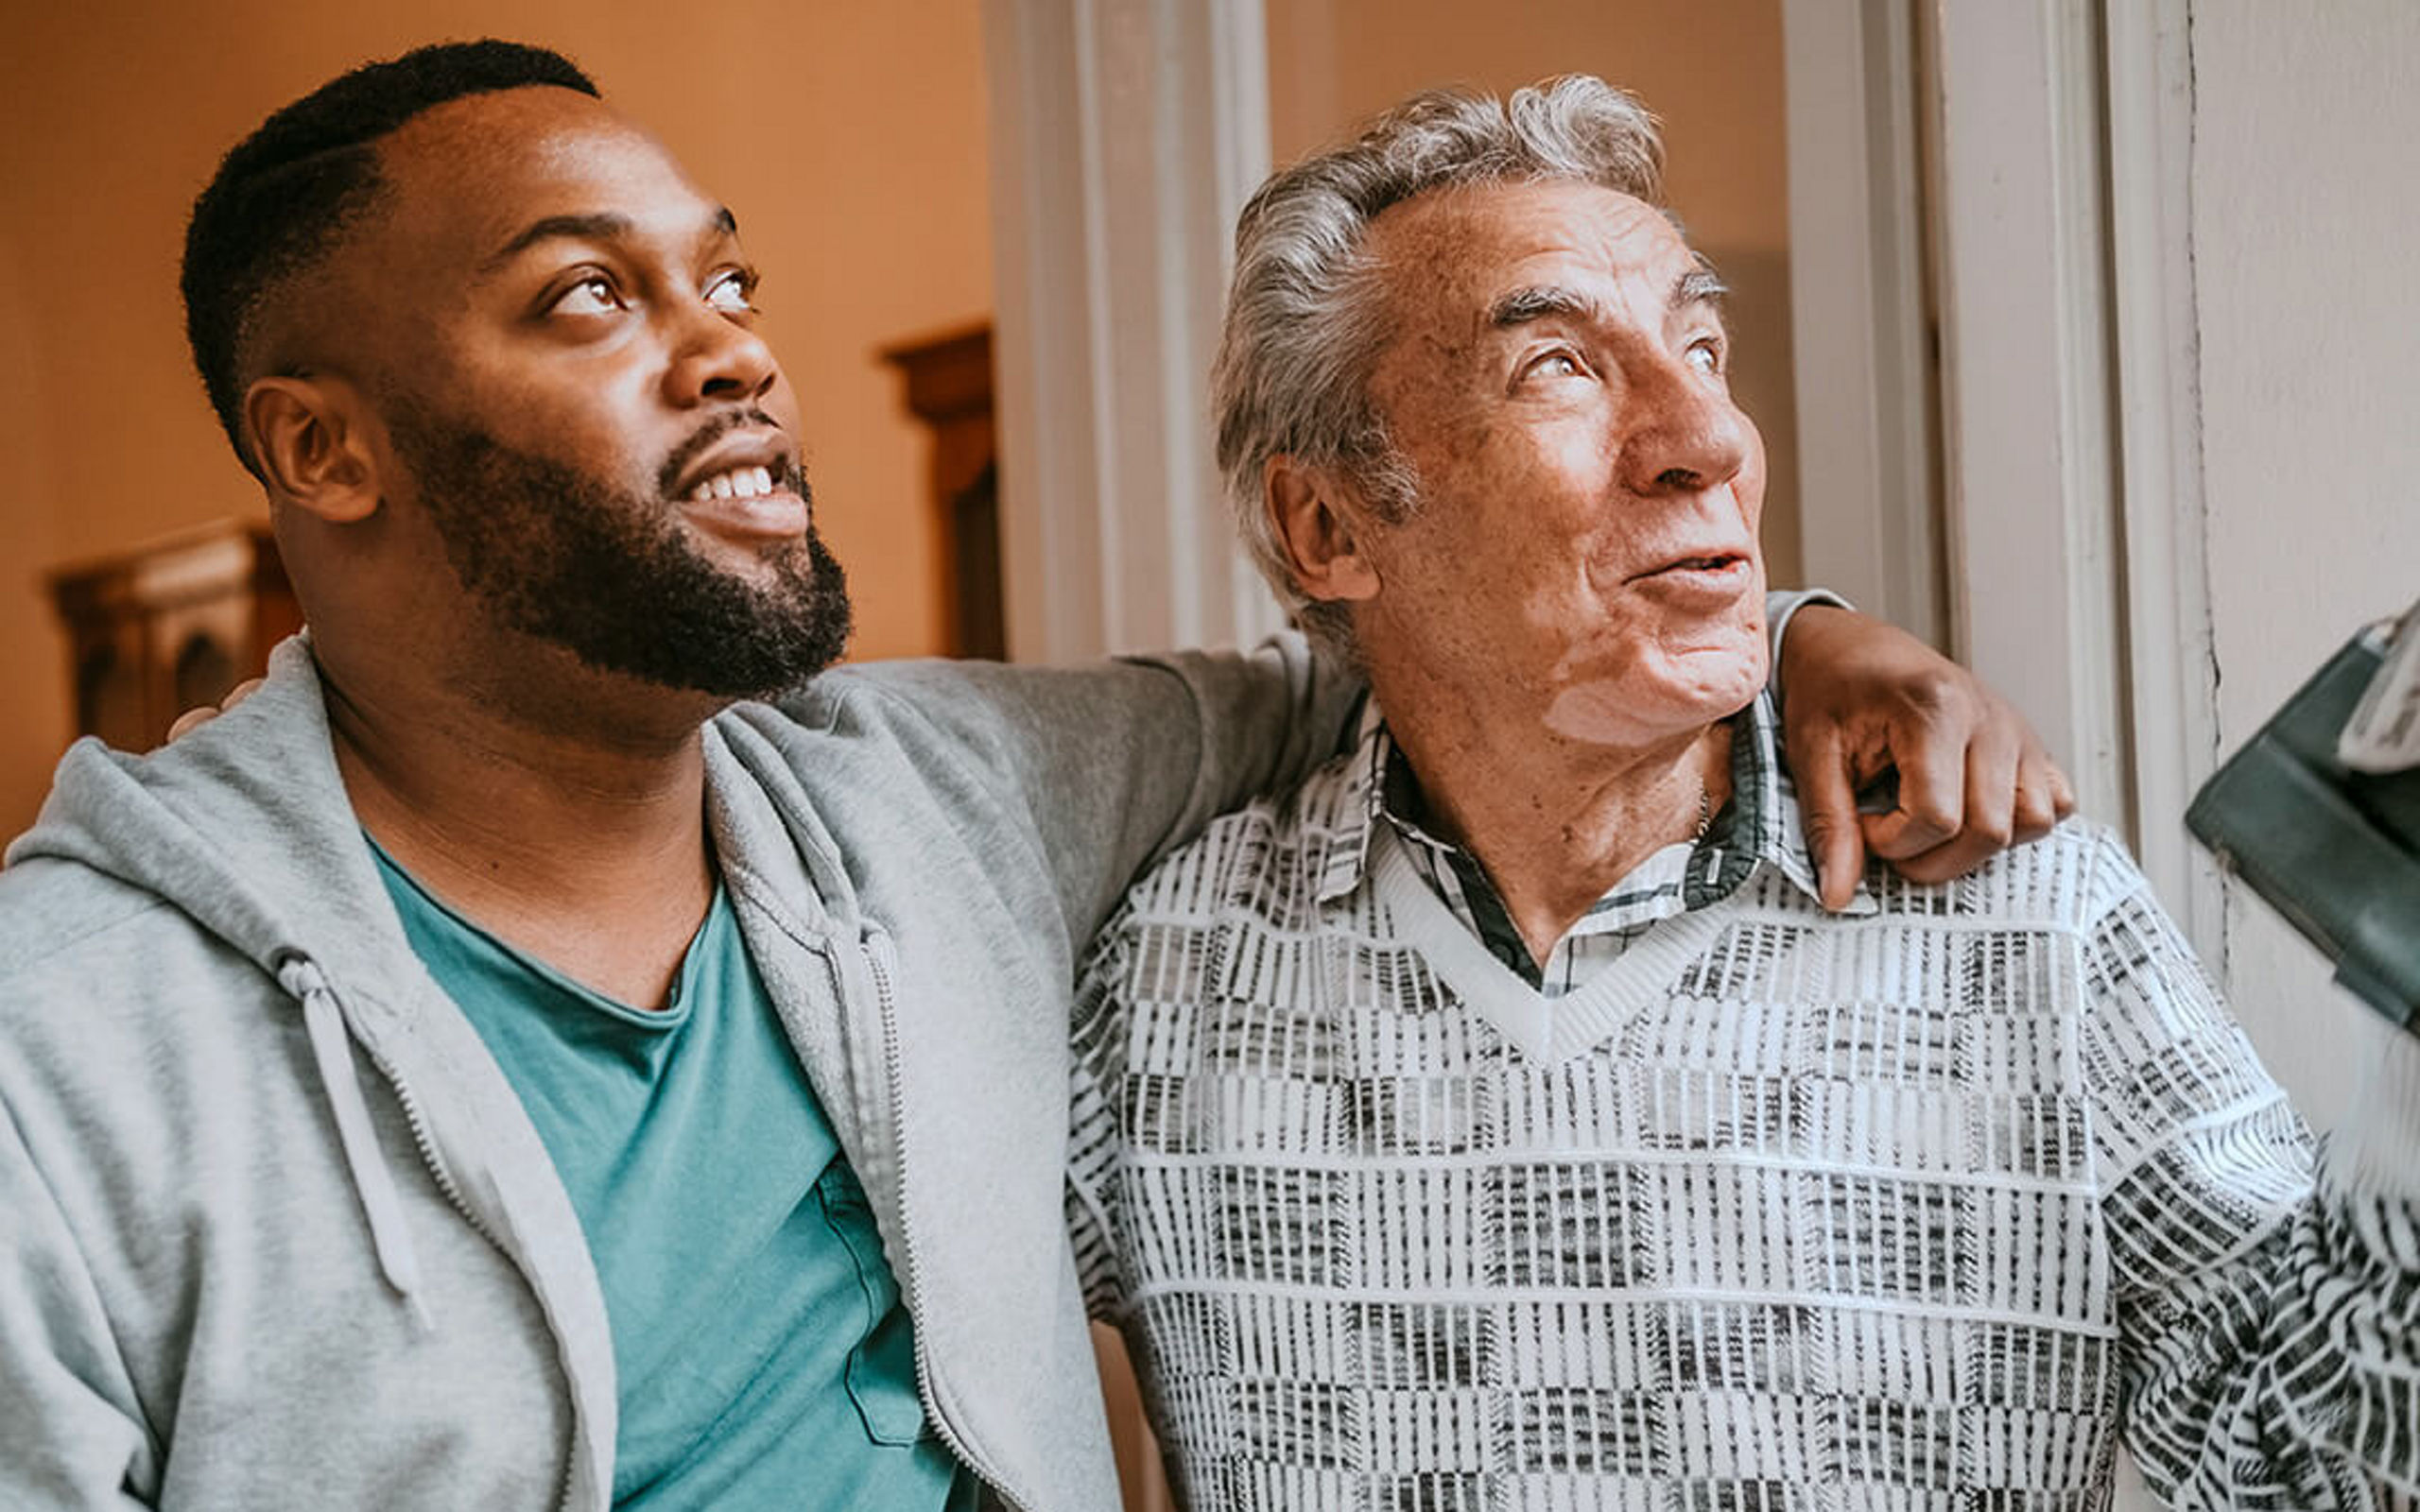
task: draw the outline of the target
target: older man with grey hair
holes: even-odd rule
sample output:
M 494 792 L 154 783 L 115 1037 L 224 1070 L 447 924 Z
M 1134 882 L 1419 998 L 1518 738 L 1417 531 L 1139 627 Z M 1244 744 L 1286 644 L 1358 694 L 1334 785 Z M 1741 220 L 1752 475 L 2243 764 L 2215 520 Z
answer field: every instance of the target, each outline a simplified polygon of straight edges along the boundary
M 1572 77 L 1498 100 L 1451 92 L 1414 97 L 1354 142 L 1279 173 L 1245 210 L 1219 378 L 1221 456 L 1252 550 L 1322 638 L 1358 660 L 1373 690 L 1358 746 L 1291 793 L 1222 820 L 1136 885 L 1085 966 L 1068 1206 L 1091 1305 L 1132 1344 L 1181 1495 L 1196 1508 L 2104 1506 L 2120 1443 L 2177 1506 L 2379 1506 L 2420 1490 L 2420 1045 L 2380 1030 L 2369 1098 L 2320 1159 L 2116 839 L 2078 822 L 1947 885 L 1867 871 L 1839 916 L 1824 907 L 1765 686 L 1761 441 L 1729 394 L 1720 279 L 1660 207 L 1660 141 L 1644 110 L 1599 80 Z

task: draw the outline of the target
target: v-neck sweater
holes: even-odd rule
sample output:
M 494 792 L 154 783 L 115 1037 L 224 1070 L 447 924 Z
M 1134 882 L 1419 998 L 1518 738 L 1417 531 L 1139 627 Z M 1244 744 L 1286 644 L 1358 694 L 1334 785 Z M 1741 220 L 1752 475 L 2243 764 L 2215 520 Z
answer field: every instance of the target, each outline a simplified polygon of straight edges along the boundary
M 2311 1142 L 2114 837 L 2077 822 L 1943 887 L 1869 873 L 1858 918 L 1826 914 L 1807 884 L 1794 805 L 1785 805 L 1736 885 L 1651 921 L 1566 994 L 1549 999 L 1499 962 L 1417 874 L 1350 758 L 1218 824 L 1139 882 L 1089 956 L 1079 985 L 1068 1215 L 1090 1309 L 1127 1334 L 1180 1501 L 1196 1512 L 1386 1507 L 2103 1508 L 2121 1443 L 2172 1505 L 2314 1507 L 2378 1505 L 2378 1487 L 2420 1485 L 2420 1045 L 2379 1031 L 2377 1085 L 2314 1170 Z

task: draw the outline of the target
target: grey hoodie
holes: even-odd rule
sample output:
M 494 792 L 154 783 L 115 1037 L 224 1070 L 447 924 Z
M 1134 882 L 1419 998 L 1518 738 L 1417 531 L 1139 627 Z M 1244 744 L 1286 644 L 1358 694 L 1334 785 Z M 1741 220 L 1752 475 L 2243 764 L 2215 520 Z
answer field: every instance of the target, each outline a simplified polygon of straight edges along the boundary
M 161 753 L 133 758 L 84 741 L 67 754 L 40 823 L 11 847 L 0 881 L 0 1507 L 606 1508 L 613 1478 L 616 1391 L 605 1308 L 578 1222 L 533 1127 L 475 1032 L 413 956 L 375 872 L 333 762 L 316 668 L 301 640 L 281 646 L 256 696 Z M 1117 1501 L 1088 1339 L 1062 1227 L 1070 961 L 1143 862 L 1253 791 L 1308 769 L 1342 734 L 1352 694 L 1289 639 L 1254 653 L 1059 672 L 936 663 L 831 673 L 779 709 L 741 705 L 706 727 L 710 820 L 724 877 L 756 965 L 871 1200 L 915 1326 L 926 1415 L 995 1494 L 1023 1508 L 1115 1508 Z

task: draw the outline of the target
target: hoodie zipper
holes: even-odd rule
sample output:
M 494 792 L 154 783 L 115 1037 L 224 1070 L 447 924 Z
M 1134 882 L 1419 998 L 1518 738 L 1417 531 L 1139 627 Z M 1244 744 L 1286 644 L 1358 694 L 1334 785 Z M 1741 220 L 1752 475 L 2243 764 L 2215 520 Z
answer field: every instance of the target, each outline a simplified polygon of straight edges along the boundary
M 906 1102 L 901 1068 L 901 1052 L 892 976 L 893 948 L 887 934 L 870 926 L 863 936 L 861 952 L 873 981 L 881 1021 L 887 1085 L 889 1089 L 898 1208 L 903 1296 L 909 1299 L 912 1319 L 915 1300 L 921 1296 L 918 1262 L 908 1202 L 908 1166 L 903 1130 Z M 1008 1486 L 1003 1477 L 973 1453 L 966 1440 L 940 1409 L 933 1384 L 925 1331 L 916 1329 L 914 1356 L 920 1395 L 942 1439 L 960 1462 L 996 1491 L 1013 1507 L 1029 1507 L 1039 1504 Z
M 421 1105 L 394 1063 L 374 1044 L 356 1033 L 354 1037 L 395 1093 L 420 1160 L 452 1208 L 477 1233 L 522 1271 L 521 1263 L 471 1207 L 444 1162 Z M 559 1512 L 571 1512 L 578 1460 L 576 1452 L 567 1455 L 555 1505 Z M 578 1413 L 577 1397 L 566 1373 L 565 1385 Z
M 403 1076 L 389 1058 L 373 1046 L 364 1045 L 370 1058 L 393 1090 L 404 1114 L 418 1156 L 445 1198 L 469 1226 L 484 1239 L 510 1257 L 510 1253 L 494 1232 L 471 1208 L 438 1152 L 423 1108 Z

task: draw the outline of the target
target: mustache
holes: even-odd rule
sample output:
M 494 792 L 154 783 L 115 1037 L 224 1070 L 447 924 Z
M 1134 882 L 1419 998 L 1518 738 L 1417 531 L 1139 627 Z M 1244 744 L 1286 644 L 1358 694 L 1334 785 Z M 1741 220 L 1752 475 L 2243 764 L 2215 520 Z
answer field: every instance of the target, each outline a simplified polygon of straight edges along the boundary
M 780 423 L 760 408 L 725 411 L 708 421 L 672 451 L 659 472 L 658 496 L 669 498 L 682 475 L 700 454 L 729 433 L 745 425 L 782 430 Z M 786 463 L 786 477 L 783 481 L 803 493 L 804 483 L 802 467 L 795 460 Z

